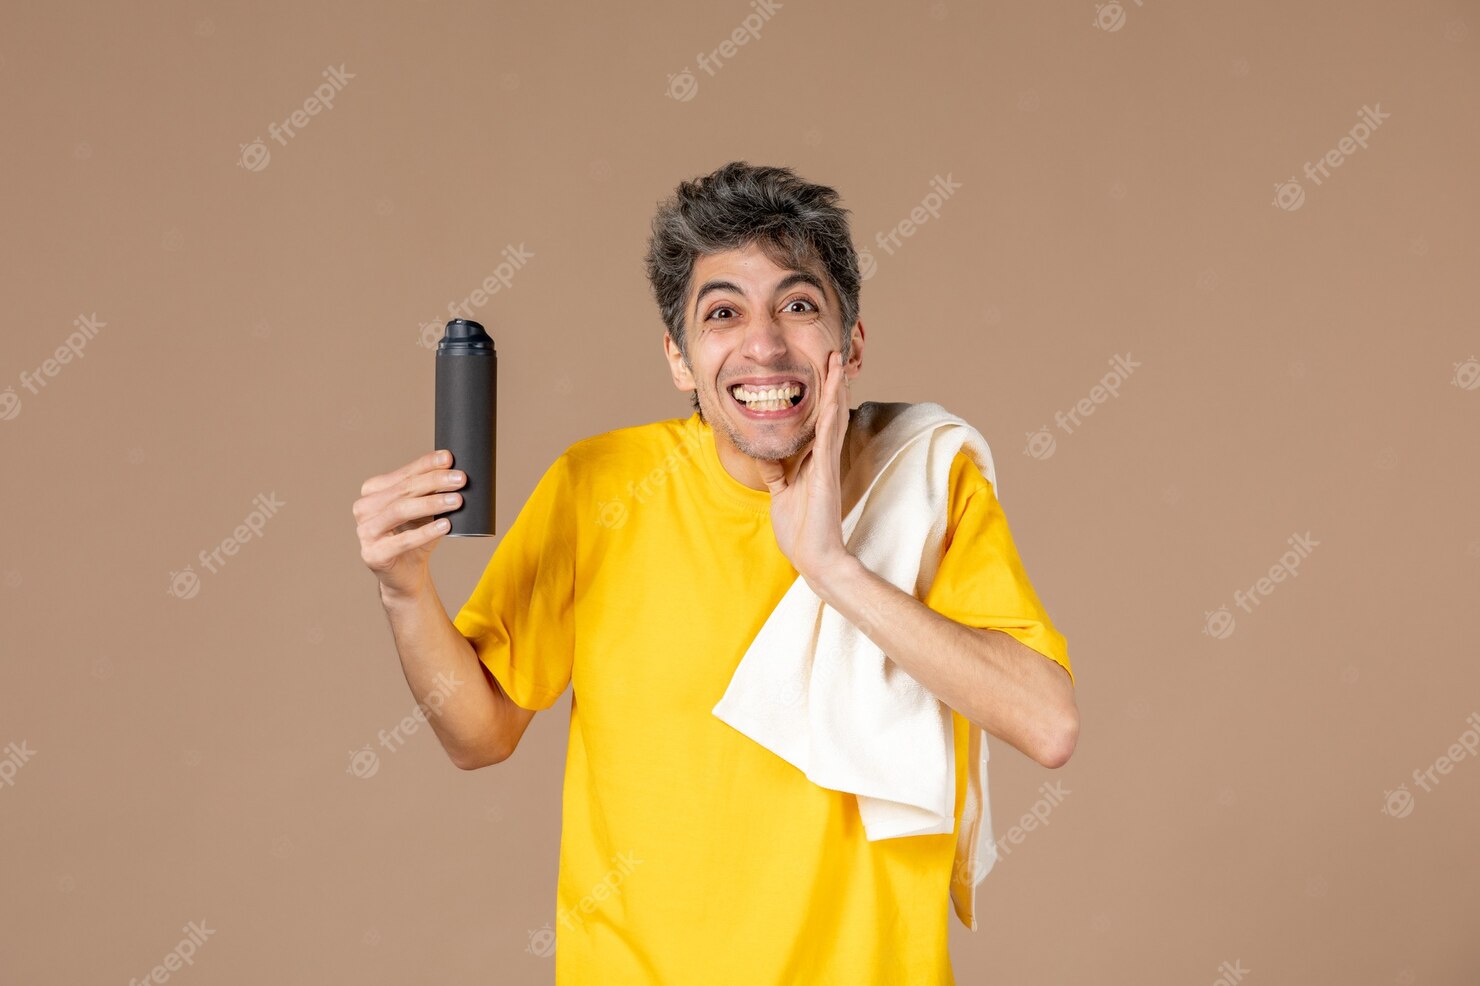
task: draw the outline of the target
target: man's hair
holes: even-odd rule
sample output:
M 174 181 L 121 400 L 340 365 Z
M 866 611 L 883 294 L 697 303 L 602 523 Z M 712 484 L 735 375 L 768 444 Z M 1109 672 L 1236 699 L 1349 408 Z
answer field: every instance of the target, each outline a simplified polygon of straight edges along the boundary
M 679 183 L 673 196 L 660 204 L 652 222 L 652 232 L 644 265 L 667 331 L 688 363 L 685 304 L 695 264 L 699 256 L 757 245 L 773 263 L 790 268 L 818 270 L 829 280 L 841 304 L 843 360 L 851 354 L 851 329 L 858 316 L 860 282 L 859 267 L 847 220 L 848 210 L 836 205 L 839 195 L 833 188 L 806 182 L 787 167 L 752 166 L 743 161 L 733 161 L 700 178 Z

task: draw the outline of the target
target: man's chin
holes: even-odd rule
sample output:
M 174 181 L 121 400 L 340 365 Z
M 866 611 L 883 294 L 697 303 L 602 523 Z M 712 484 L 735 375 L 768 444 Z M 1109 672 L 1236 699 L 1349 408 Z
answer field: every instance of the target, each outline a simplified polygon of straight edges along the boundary
M 815 423 L 805 419 L 783 420 L 773 424 L 748 418 L 738 409 L 728 406 L 717 409 L 701 401 L 700 418 L 713 428 L 716 422 L 722 422 L 721 430 L 725 432 L 732 445 L 743 454 L 761 461 L 783 462 L 808 447 L 815 436 Z
M 743 431 L 731 435 L 732 441 L 738 451 L 752 458 L 762 461 L 783 462 L 806 450 L 811 445 L 814 435 L 812 429 L 808 428 L 805 433 L 795 437 L 785 436 L 769 436 L 765 438 L 754 437 Z

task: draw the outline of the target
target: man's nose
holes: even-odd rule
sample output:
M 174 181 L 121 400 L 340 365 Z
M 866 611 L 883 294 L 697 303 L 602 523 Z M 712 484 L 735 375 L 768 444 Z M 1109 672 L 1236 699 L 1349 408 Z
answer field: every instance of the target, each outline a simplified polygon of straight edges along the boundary
M 745 338 L 742 345 L 745 356 L 757 362 L 764 363 L 773 360 L 785 352 L 784 325 L 768 311 L 762 309 L 747 325 Z

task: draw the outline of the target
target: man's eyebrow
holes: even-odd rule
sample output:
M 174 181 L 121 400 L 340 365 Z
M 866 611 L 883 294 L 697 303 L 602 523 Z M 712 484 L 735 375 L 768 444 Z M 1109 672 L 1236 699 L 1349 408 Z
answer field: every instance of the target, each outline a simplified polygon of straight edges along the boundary
M 777 284 L 775 290 L 778 294 L 787 290 L 798 283 L 804 283 L 812 286 L 826 297 L 825 287 L 818 277 L 808 271 L 795 271 Z
M 812 286 L 825 296 L 826 292 L 821 280 L 810 272 L 797 270 L 785 277 L 776 286 L 773 292 L 778 294 L 787 290 L 797 284 L 804 283 Z M 718 290 L 726 290 L 743 295 L 743 291 L 735 283 L 725 280 L 711 280 L 702 285 L 696 296 L 691 317 L 696 317 L 700 303 L 706 294 Z
M 726 290 L 743 295 L 743 291 L 735 284 L 729 281 L 712 279 L 701 286 L 694 303 L 694 309 L 690 317 L 696 317 L 699 304 L 707 293 L 718 290 Z

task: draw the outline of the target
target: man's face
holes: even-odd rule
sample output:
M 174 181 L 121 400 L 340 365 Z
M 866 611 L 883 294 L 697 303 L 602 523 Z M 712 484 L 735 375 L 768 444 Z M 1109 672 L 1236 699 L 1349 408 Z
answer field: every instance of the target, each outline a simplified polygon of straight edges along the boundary
M 821 270 L 799 271 L 775 265 L 757 245 L 744 248 L 700 257 L 695 265 L 686 310 L 688 366 L 665 332 L 665 347 L 678 389 L 697 392 L 701 416 L 712 426 L 717 437 L 751 458 L 776 461 L 789 459 L 806 448 L 814 439 L 823 379 L 830 352 L 842 349 L 841 305 Z M 853 348 L 843 369 L 849 379 L 858 373 L 863 335 L 861 322 L 852 327 Z M 742 402 L 735 394 L 737 383 L 750 398 L 773 388 L 781 390 L 779 400 Z

